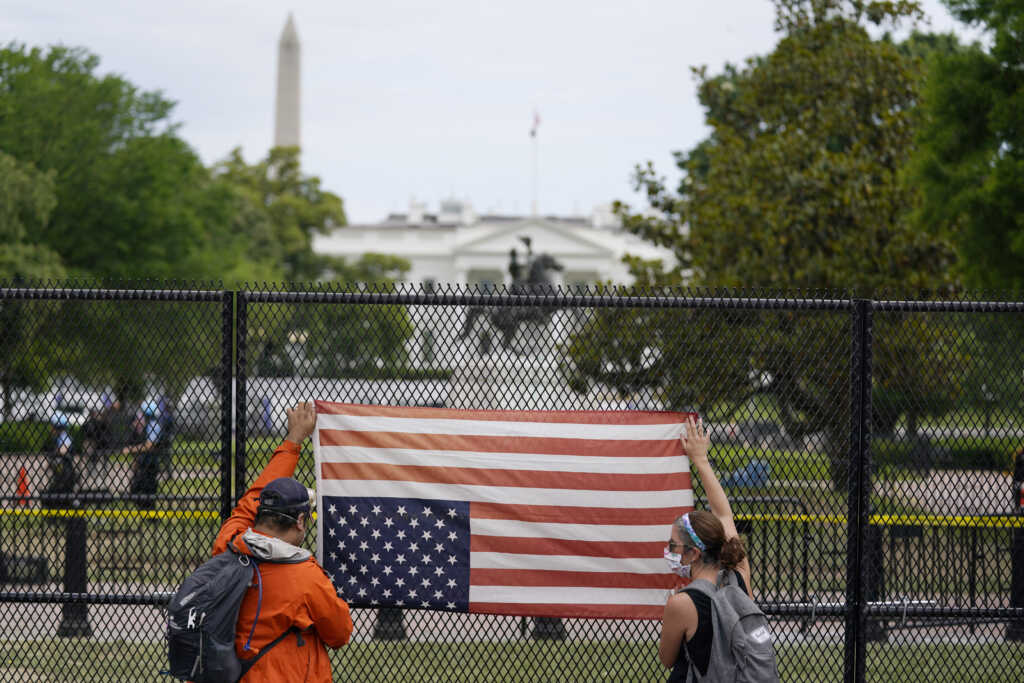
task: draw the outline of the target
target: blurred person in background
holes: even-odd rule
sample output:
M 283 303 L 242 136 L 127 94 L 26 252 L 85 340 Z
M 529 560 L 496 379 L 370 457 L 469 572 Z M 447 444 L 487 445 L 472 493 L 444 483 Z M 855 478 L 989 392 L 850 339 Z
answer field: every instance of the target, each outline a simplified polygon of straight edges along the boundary
M 49 479 L 40 496 L 42 505 L 49 508 L 65 508 L 70 506 L 70 497 L 78 483 L 78 473 L 73 460 L 74 444 L 69 432 L 69 419 L 65 413 L 57 412 L 50 417 L 50 434 L 45 450 L 48 468 Z
M 163 437 L 163 428 L 160 420 L 158 407 L 155 401 L 147 400 L 142 403 L 132 424 L 133 441 L 121 449 L 122 454 L 135 456 L 132 464 L 129 492 L 140 509 L 154 509 L 158 485 L 158 477 L 166 449 Z

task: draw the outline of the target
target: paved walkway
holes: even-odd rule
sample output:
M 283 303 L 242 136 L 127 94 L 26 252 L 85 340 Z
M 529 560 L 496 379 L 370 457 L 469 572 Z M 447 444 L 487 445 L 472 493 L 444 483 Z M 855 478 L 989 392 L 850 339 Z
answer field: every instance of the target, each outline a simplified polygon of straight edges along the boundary
M 12 507 L 15 502 L 9 499 L 17 496 L 20 470 L 24 467 L 30 496 L 38 496 L 48 484 L 50 475 L 47 459 L 43 454 L 35 453 L 0 454 L 0 494 L 5 500 L 0 501 L 0 507 Z M 100 461 L 96 467 L 89 467 L 84 458 L 76 455 L 76 464 L 80 472 L 80 489 L 106 489 L 116 493 L 126 493 L 130 480 L 130 464 L 126 462 L 115 462 L 108 458 Z
M 989 471 L 934 470 L 925 476 L 899 481 L 884 481 L 875 483 L 877 491 L 913 507 L 920 508 L 929 514 L 946 515 L 985 515 L 1015 512 L 1011 496 L 1012 476 L 1006 473 Z

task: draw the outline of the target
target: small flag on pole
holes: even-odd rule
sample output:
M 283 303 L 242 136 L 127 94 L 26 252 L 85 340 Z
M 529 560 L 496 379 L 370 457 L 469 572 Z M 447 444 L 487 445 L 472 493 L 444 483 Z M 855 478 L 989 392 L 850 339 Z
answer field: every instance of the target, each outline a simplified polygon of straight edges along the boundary
M 534 114 L 533 123 L 530 132 L 530 137 L 534 138 L 536 137 L 540 122 L 540 118 L 539 114 L 535 109 Z
M 694 507 L 689 470 L 679 437 L 686 413 L 630 411 L 480 411 L 338 404 L 317 400 L 317 430 L 314 438 L 319 502 L 319 559 L 338 591 L 354 607 L 385 606 L 527 616 L 661 619 L 668 591 L 677 583 L 661 556 L 673 519 Z

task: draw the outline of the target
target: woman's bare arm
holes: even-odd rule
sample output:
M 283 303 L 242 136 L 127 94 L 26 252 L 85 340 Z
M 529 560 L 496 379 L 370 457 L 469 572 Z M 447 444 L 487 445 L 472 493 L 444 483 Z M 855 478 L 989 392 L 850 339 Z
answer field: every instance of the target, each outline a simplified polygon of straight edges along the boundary
M 691 467 L 699 476 L 707 501 L 712 513 L 722 523 L 727 540 L 738 536 L 730 504 L 724 491 L 708 460 L 708 453 L 710 446 L 710 439 L 701 422 L 695 422 L 691 416 L 688 422 L 686 435 L 682 437 L 683 447 L 690 460 Z M 736 567 L 743 577 L 752 596 L 752 589 L 750 585 L 750 568 L 748 559 L 744 558 Z
M 701 422 L 697 422 L 691 417 L 688 422 L 686 435 L 682 437 L 683 447 L 690 460 L 691 468 L 697 472 L 703 487 L 711 511 L 720 521 L 724 526 L 726 539 L 738 536 L 735 526 L 730 504 L 726 495 L 708 461 L 708 453 L 710 446 L 710 440 Z
M 691 598 L 684 593 L 679 593 L 670 597 L 666 604 L 659 646 L 659 658 L 664 667 L 669 668 L 673 667 L 678 657 L 679 650 L 688 634 L 692 634 L 696 630 L 697 615 L 696 608 Z

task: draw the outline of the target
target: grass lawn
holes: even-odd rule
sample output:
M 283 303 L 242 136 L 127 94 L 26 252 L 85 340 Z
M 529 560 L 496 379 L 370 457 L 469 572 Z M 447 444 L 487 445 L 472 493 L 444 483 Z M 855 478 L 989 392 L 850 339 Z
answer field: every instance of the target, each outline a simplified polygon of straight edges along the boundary
M 461 643 L 356 643 L 333 653 L 334 681 L 485 681 L 489 683 L 521 681 L 665 681 L 667 673 L 657 661 L 655 642 L 548 642 L 516 641 Z M 171 681 L 158 673 L 165 665 L 163 644 L 100 643 L 79 639 L 28 642 L 0 640 L 0 679 L 23 682 Z M 1020 679 L 1024 644 L 868 646 L 867 681 L 952 683 L 969 680 L 975 683 L 1003 683 Z M 843 681 L 843 651 L 840 645 L 782 645 L 778 651 L 782 680 L 807 683 Z
M 723 443 L 714 445 L 711 454 L 718 475 L 723 478 L 730 472 L 741 468 L 752 460 L 766 461 L 770 468 L 771 479 L 778 481 L 827 481 L 829 477 L 827 456 L 820 452 L 797 449 L 791 450 L 762 448 L 754 446 L 745 446 Z

